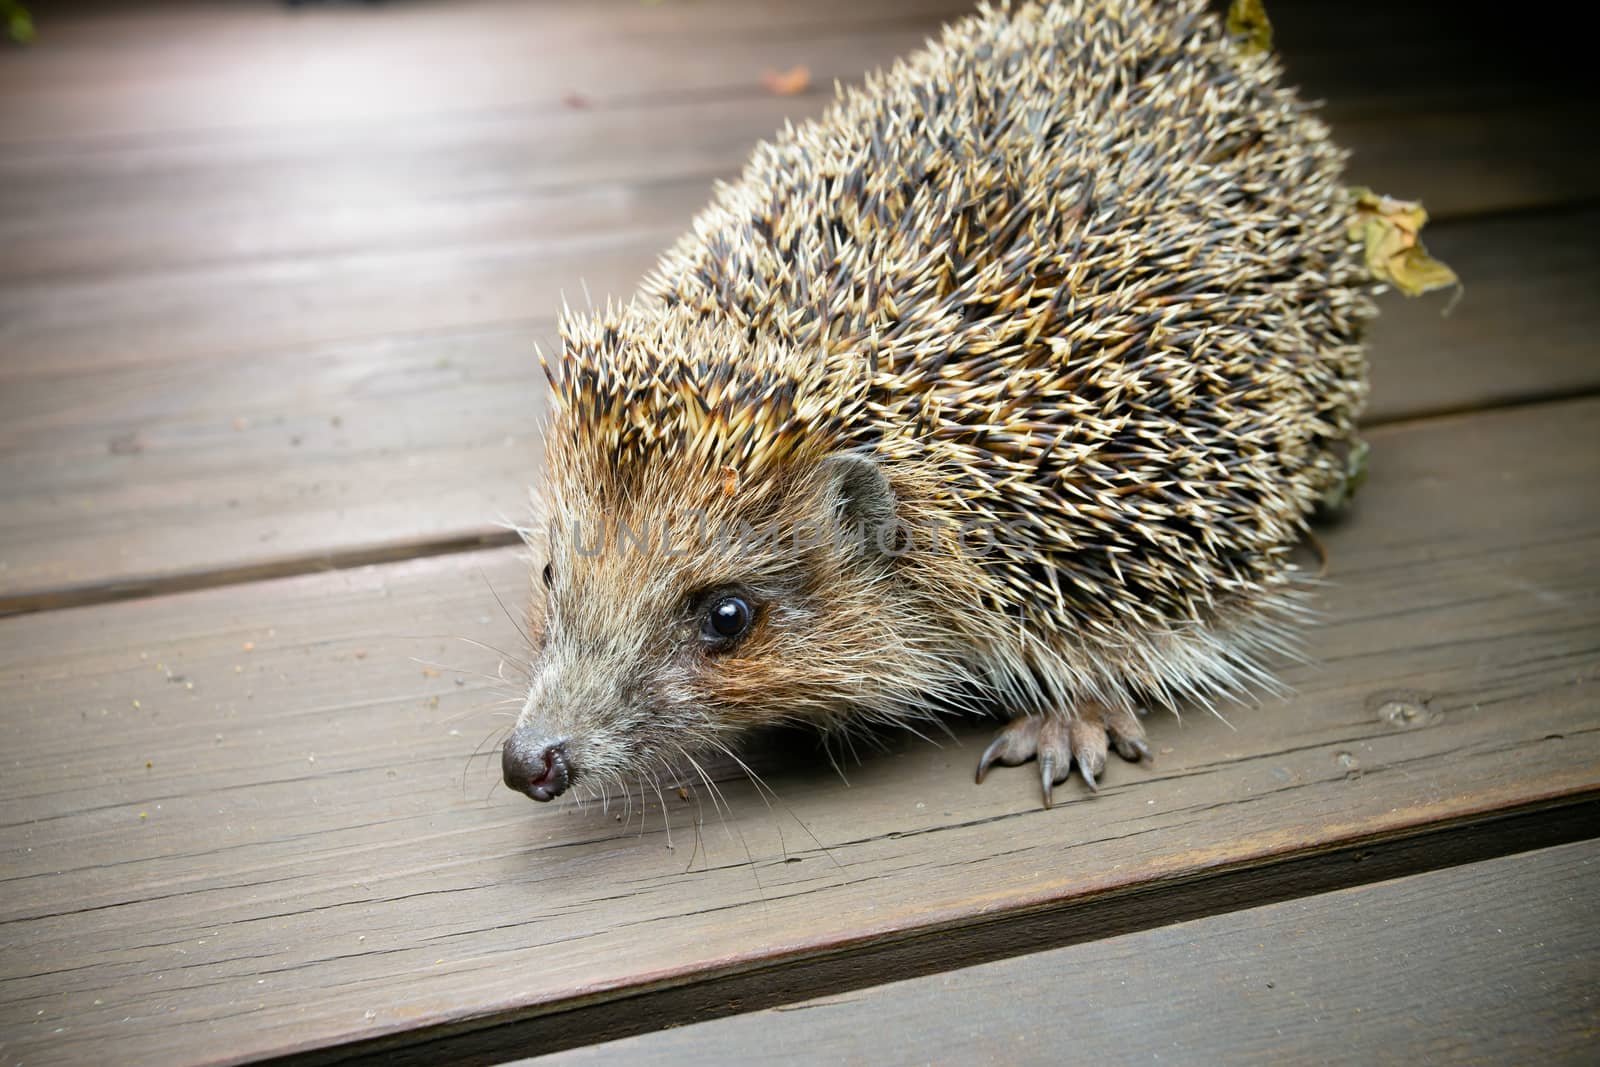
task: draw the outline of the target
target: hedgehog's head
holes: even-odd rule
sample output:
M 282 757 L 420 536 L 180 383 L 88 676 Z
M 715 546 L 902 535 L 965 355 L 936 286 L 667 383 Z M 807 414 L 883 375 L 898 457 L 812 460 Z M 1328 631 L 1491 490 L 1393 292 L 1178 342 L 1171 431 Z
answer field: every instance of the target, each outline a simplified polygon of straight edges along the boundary
M 544 542 L 535 545 L 535 652 L 528 698 L 502 754 L 507 785 L 547 801 L 578 782 L 597 790 L 637 781 L 727 744 L 733 732 L 779 721 L 829 722 L 850 708 L 881 708 L 908 700 L 918 671 L 893 665 L 918 663 L 915 615 L 903 594 L 897 542 L 884 534 L 896 515 L 896 490 L 882 465 L 863 449 L 843 449 L 831 428 L 838 409 L 807 414 L 808 404 L 830 404 L 781 353 L 763 352 L 747 333 L 705 324 L 663 346 L 601 323 L 593 336 L 569 337 L 561 374 L 553 375 L 558 409 L 549 435 Z

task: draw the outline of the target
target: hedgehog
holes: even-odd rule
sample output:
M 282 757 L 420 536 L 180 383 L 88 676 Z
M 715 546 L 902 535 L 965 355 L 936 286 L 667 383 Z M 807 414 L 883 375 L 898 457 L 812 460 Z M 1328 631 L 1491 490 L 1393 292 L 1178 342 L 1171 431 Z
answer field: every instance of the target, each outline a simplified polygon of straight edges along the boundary
M 719 752 L 737 758 L 737 736 L 767 724 L 808 723 L 829 733 L 977 710 L 1002 722 L 976 770 L 1036 760 L 1045 806 L 1073 769 L 1093 789 L 1111 752 L 1148 760 L 1144 711 L 1245 699 L 1275 686 L 1271 663 L 1295 652 L 1310 585 L 1290 558 L 1316 511 L 1340 505 L 1362 469 L 1357 421 L 1368 391 L 1361 335 L 1387 282 L 1382 263 L 1420 256 L 1420 208 L 1352 191 L 1341 182 L 1346 156 L 1268 54 L 1255 54 L 1198 0 L 1061 0 L 982 7 L 859 88 L 838 91 L 829 111 L 760 145 L 626 303 L 563 313 L 559 354 L 541 359 L 553 393 L 534 564 L 529 691 L 501 753 L 505 784 L 539 801 L 582 783 L 601 795 Z

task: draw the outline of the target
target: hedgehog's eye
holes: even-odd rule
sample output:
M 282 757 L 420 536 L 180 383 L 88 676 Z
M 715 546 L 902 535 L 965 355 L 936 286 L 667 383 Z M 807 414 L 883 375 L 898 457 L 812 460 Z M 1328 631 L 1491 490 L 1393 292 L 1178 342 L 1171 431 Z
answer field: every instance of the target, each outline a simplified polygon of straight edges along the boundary
M 542 579 L 544 586 L 548 589 L 552 588 L 553 584 L 553 564 L 547 562 L 542 571 Z
M 709 644 L 725 649 L 744 636 L 750 628 L 754 614 L 748 601 L 737 595 L 723 595 L 712 602 L 702 624 L 701 637 Z

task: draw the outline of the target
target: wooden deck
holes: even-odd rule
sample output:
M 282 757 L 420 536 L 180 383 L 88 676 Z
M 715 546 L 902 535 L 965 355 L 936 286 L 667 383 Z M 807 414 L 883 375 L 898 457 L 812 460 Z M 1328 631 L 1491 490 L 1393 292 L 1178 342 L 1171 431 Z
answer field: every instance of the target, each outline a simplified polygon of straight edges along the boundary
M 1079 1054 L 1206 1061 L 1333 1057 L 1501 1061 L 1549 1056 L 1593 1061 L 1600 1020 L 1593 927 L 1600 779 L 1600 145 L 1590 133 L 1596 94 L 1531 26 L 1480 26 L 1415 5 L 1289 0 L 1269 4 L 1289 69 L 1355 153 L 1351 180 L 1428 202 L 1430 247 L 1467 282 L 1459 307 L 1389 298 L 1373 336 L 1372 475 L 1352 516 L 1323 536 L 1332 564 L 1307 667 L 1285 668 L 1294 698 L 1151 724 L 1155 766 L 1112 766 L 1099 796 L 1040 811 L 1032 774 L 969 778 L 985 731 L 965 725 L 938 746 L 896 735 L 840 779 L 805 737 L 765 738 L 753 751 L 775 801 L 732 772 L 705 791 L 582 808 L 536 806 L 497 787 L 498 647 L 514 651 L 527 568 L 496 519 L 518 516 L 538 463 L 542 380 L 530 350 L 550 342 L 559 294 L 623 295 L 757 139 L 826 105 L 825 89 L 780 98 L 762 88 L 763 72 L 808 65 L 815 87 L 853 79 L 919 44 L 967 0 L 395 3 L 306 7 L 174 2 L 34 8 L 40 41 L 0 57 L 0 752 L 0 1062 L 193 1064 L 262 1059 L 489 1063 L 566 1050 L 572 1059 L 739 1060 L 769 1037 L 767 1052 L 847 1061 L 1052 1058 L 1069 1024 Z M 1383 925 L 1348 928 L 1357 907 Z

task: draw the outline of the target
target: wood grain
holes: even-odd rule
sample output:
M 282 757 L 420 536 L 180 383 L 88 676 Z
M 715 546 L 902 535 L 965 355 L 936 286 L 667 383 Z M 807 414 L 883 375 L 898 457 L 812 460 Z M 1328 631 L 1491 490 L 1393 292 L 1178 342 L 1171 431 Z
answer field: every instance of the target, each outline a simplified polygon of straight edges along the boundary
M 1333 570 L 1308 647 L 1319 665 L 1284 671 L 1299 695 L 1258 709 L 1227 708 L 1234 729 L 1198 711 L 1152 723 L 1157 765 L 1111 767 L 1100 796 L 1039 811 L 1033 774 L 1020 770 L 970 784 L 982 726 L 961 726 L 941 748 L 895 734 L 840 782 L 811 744 L 788 735 L 764 750 L 758 768 L 778 798 L 769 809 L 747 783 L 724 781 L 722 814 L 708 793 L 549 809 L 493 789 L 493 764 L 469 755 L 508 721 L 489 706 L 497 687 L 471 673 L 456 682 L 409 655 L 494 674 L 497 656 L 451 638 L 479 639 L 514 651 L 518 639 L 485 584 L 516 600 L 526 567 L 509 551 L 468 554 L 0 620 L 0 741 L 10 766 L 1 784 L 0 1021 L 11 1060 L 196 1063 L 317 1049 L 332 1055 L 434 1039 L 424 1060 L 451 1060 L 452 1042 L 492 1035 L 482 1058 L 569 1047 L 659 1024 L 662 1004 L 681 1022 L 730 1011 L 742 988 L 761 1005 L 877 982 L 937 966 L 954 945 L 1002 956 L 1165 921 L 1173 898 L 1273 899 L 1297 864 L 1336 854 L 1354 872 L 1374 848 L 1517 811 L 1600 798 L 1600 573 L 1600 505 L 1586 488 L 1600 475 L 1600 401 L 1585 400 L 1377 429 L 1372 478 L 1350 520 L 1325 535 Z
M 1592 920 L 1593 901 L 1600 890 L 1600 843 L 1587 841 L 1218 916 L 528 1060 L 522 1064 L 776 1063 L 789 1064 L 1152 1062 L 1273 1065 L 1292 1062 L 1475 1064 L 1592 1062 L 1600 1029 L 1600 930 Z

